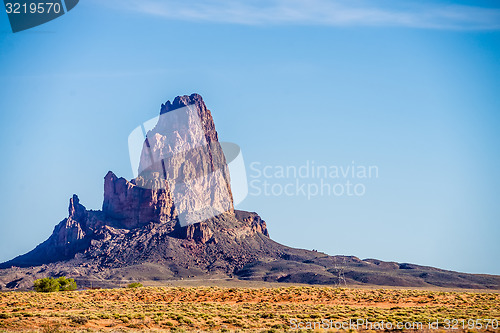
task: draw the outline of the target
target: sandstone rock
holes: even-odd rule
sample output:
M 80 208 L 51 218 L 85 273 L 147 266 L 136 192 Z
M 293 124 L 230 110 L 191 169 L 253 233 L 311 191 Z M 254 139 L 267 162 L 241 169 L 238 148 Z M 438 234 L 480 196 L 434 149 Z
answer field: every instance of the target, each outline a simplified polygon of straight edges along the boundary
M 149 178 L 149 188 L 145 188 L 145 181 L 141 176 L 130 182 L 123 178 L 119 178 L 111 171 L 104 177 L 104 191 L 103 212 L 106 220 L 106 224 L 123 228 L 130 229 L 141 227 L 151 222 L 162 223 L 172 220 L 174 208 L 170 193 L 165 187 L 164 181 L 157 176 Z
M 87 218 L 88 214 L 84 206 L 79 203 L 79 199 L 77 195 L 73 195 L 70 201 L 68 209 L 69 213 L 68 218 L 62 221 L 55 229 L 53 233 L 53 246 L 62 246 L 66 248 L 71 247 L 65 245 L 77 242 L 85 237 L 85 231 Z M 65 254 L 68 255 L 70 251 L 65 250 Z
M 236 213 L 236 218 L 240 221 L 244 222 L 249 225 L 253 233 L 257 232 L 269 237 L 269 231 L 268 233 L 266 222 L 263 220 L 261 218 L 258 214 L 253 212 L 239 211 L 235 211 Z
M 156 126 L 148 132 L 143 146 L 139 168 L 139 175 L 147 180 L 158 176 L 165 180 L 165 188 L 170 194 L 175 206 L 175 215 L 182 227 L 200 222 L 226 212 L 233 213 L 233 203 L 230 185 L 229 173 L 225 158 L 221 148 L 210 111 L 206 107 L 200 95 L 194 95 L 176 97 L 172 103 L 168 102 L 161 107 L 161 111 Z
M 184 239 L 190 240 L 194 240 L 195 242 L 204 244 L 211 240 L 213 233 L 207 224 L 203 222 L 195 224 L 182 228 L 183 233 L 182 235 Z

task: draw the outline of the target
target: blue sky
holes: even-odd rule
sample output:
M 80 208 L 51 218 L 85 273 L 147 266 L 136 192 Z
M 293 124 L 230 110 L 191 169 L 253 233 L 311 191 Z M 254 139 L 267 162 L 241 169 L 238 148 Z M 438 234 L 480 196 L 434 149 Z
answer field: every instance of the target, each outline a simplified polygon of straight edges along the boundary
M 246 164 L 299 166 L 310 160 L 322 165 L 377 165 L 380 177 L 366 181 L 366 194 L 360 197 L 319 196 L 309 200 L 300 196 L 248 196 L 239 208 L 258 212 L 267 222 L 272 238 L 287 245 L 367 258 L 414 263 L 467 272 L 499 274 L 500 199 L 500 5 L 494 1 L 331 1 L 327 0 L 259 1 L 198 0 L 193 2 L 142 0 L 82 0 L 76 8 L 60 18 L 31 30 L 12 34 L 5 12 L 0 13 L 0 141 L 2 185 L 0 192 L 0 261 L 6 260 L 30 250 L 49 236 L 55 225 L 67 215 L 68 200 L 74 192 L 88 209 L 101 209 L 104 174 L 109 170 L 127 178 L 132 177 L 127 144 L 128 135 L 137 125 L 157 115 L 161 104 L 180 94 L 201 93 L 213 114 L 220 139 L 240 144 Z

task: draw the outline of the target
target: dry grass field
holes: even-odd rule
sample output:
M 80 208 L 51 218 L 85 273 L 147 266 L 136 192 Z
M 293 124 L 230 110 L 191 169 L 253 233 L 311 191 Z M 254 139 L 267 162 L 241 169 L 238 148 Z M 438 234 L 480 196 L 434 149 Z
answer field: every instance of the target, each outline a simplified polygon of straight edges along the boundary
M 479 331 L 500 332 L 498 328 L 492 328 L 490 324 L 500 320 L 500 294 L 493 292 L 479 292 L 388 289 L 363 289 L 299 286 L 256 288 L 187 287 L 148 287 L 129 289 L 105 289 L 48 293 L 24 292 L 0 292 L 0 332 L 24 331 L 39 332 L 81 332 L 104 331 L 111 332 L 134 331 L 181 332 L 216 331 L 221 332 L 245 331 L 252 332 L 276 332 L 291 331 L 302 322 L 303 331 L 324 320 L 329 323 L 346 324 L 350 321 L 367 320 L 373 323 L 393 323 L 393 332 L 410 331 L 417 327 L 420 331 L 447 332 L 474 332 Z M 378 326 L 343 327 L 336 326 L 343 332 L 364 331 L 380 331 Z M 422 327 L 417 326 L 398 329 L 397 323 L 424 323 Z M 428 323 L 441 323 L 429 330 Z M 457 320 L 445 323 L 444 319 Z M 327 331 L 338 331 L 335 327 Z

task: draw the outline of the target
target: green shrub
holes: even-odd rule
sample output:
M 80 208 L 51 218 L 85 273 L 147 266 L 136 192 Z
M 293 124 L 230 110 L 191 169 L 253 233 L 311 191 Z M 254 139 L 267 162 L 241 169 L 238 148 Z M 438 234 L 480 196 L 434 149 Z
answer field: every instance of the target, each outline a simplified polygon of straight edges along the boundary
M 60 285 L 57 279 L 49 278 L 42 278 L 44 279 L 39 279 L 34 282 L 34 287 L 35 291 L 40 292 L 54 292 L 59 291 L 60 287 Z
M 135 283 L 131 283 L 127 285 L 127 288 L 136 288 L 143 287 L 143 285 L 142 284 L 138 282 L 133 282 Z
M 77 288 L 76 282 L 71 278 L 67 278 L 63 276 L 58 278 L 47 278 L 39 279 L 34 282 L 34 290 L 38 292 L 48 292 L 65 291 L 76 290 Z
M 60 290 L 63 291 L 69 291 L 76 290 L 77 288 L 76 282 L 71 278 L 67 278 L 63 276 L 61 278 L 60 276 L 57 280 L 60 285 Z

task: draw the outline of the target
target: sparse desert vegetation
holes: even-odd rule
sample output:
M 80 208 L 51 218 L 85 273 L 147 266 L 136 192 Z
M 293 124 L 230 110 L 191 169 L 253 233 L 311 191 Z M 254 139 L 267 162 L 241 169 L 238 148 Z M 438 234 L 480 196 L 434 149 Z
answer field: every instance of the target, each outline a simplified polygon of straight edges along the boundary
M 443 324 L 445 319 L 465 320 L 466 324 L 468 319 L 500 319 L 500 294 L 493 292 L 453 292 L 418 290 L 360 289 L 305 286 L 262 288 L 180 287 L 154 287 L 68 291 L 53 293 L 21 292 L 0 292 L 0 331 L 64 332 L 69 331 L 169 331 L 173 332 L 192 331 L 216 331 L 220 332 L 235 331 L 269 332 L 290 331 L 290 321 L 317 322 L 324 320 L 335 322 L 364 319 L 374 322 L 420 322 L 425 323 L 438 321 Z M 452 331 L 474 332 L 479 331 L 500 332 L 490 327 L 486 330 L 470 329 Z M 440 332 L 447 332 L 441 324 Z

